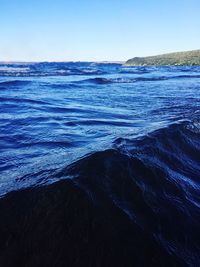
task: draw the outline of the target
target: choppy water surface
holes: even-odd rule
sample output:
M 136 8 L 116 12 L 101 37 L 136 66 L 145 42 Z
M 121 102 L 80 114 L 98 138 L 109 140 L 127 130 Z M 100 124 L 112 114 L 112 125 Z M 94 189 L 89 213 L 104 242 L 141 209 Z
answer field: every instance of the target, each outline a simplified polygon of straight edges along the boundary
M 200 211 L 200 67 L 127 67 L 116 64 L 76 63 L 37 63 L 33 64 L 0 64 L 0 193 L 1 197 L 7 192 L 29 186 L 50 183 L 61 179 L 70 178 L 72 183 L 81 203 L 80 190 L 88 196 L 87 201 L 92 203 L 98 218 L 103 218 L 104 234 L 113 235 L 111 241 L 114 251 L 119 249 L 125 253 L 107 254 L 116 262 L 115 266 L 122 266 L 120 259 L 127 266 L 167 266 L 200 266 L 200 233 L 199 229 Z M 63 201 L 67 196 L 62 197 L 59 188 L 63 184 L 59 184 L 54 188 Z M 29 206 L 32 207 L 31 194 L 29 191 Z M 145 247 L 144 258 L 139 254 Z M 16 201 L 23 199 L 23 191 Z M 66 184 L 66 190 L 70 191 L 71 185 Z M 80 216 L 80 222 L 84 221 L 84 214 Z M 43 207 L 42 199 L 38 205 Z M 34 208 L 31 216 L 35 217 Z M 123 235 L 122 228 L 127 230 Z M 44 211 L 43 216 L 48 213 Z M 98 236 L 98 231 L 94 233 Z
M 186 120 L 190 122 L 188 127 L 199 129 L 198 123 L 200 96 L 200 67 L 126 67 L 116 64 L 76 63 L 39 63 L 35 64 L 0 64 L 0 154 L 0 169 L 1 173 L 0 186 L 1 194 L 11 190 L 33 184 L 50 182 L 49 173 L 73 162 L 89 153 L 114 147 L 118 137 L 132 140 L 158 129 L 164 128 L 171 124 Z

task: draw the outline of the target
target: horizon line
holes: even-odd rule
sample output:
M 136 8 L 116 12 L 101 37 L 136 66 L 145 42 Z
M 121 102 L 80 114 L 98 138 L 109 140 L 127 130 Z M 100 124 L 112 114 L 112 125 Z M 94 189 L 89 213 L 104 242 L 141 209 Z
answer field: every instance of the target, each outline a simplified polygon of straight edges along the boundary
M 122 64 L 126 62 L 128 60 L 99 60 L 101 61 L 93 60 L 95 61 L 89 60 L 68 60 L 64 61 L 58 60 L 49 60 L 33 61 L 35 60 L 30 61 L 18 60 L 11 61 L 7 61 L 3 60 L 5 61 L 0 61 L 0 64 L 6 64 L 23 63 L 91 63 L 89 62 L 96 63 L 114 63 L 118 64 L 117 63 L 121 64 L 122 62 Z
M 130 59 L 122 60 L 32 60 L 28 61 L 24 60 L 0 60 L 0 64 L 7 64 L 24 63 L 79 63 L 85 63 L 89 62 L 100 63 L 111 63 L 122 64 L 129 60 L 135 57 L 141 57 L 157 56 L 161 56 L 169 54 L 176 53 L 190 52 L 200 50 L 199 48 L 197 49 L 183 50 L 181 51 L 165 52 L 158 53 L 146 56 L 133 56 L 128 58 Z

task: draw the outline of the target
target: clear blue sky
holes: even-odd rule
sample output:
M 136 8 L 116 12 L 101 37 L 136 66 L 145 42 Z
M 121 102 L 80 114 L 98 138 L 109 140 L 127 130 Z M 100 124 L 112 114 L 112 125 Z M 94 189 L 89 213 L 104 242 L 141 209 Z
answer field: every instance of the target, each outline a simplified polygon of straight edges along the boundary
M 126 60 L 130 57 L 151 55 L 168 52 L 185 50 L 200 49 L 200 0 L 0 0 L 0 61 L 56 61 L 81 60 L 79 61 L 120 60 Z

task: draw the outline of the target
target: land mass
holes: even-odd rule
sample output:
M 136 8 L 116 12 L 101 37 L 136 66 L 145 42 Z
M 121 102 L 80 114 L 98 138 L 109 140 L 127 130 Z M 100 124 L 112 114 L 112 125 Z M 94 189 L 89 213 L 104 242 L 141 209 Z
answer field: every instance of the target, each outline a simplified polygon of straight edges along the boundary
M 192 51 L 183 52 L 169 53 L 155 56 L 141 57 L 135 57 L 131 59 L 130 59 L 124 64 L 127 66 L 152 66 L 150 65 L 157 66 L 175 66 L 194 65 L 200 65 L 200 50 L 194 50 Z

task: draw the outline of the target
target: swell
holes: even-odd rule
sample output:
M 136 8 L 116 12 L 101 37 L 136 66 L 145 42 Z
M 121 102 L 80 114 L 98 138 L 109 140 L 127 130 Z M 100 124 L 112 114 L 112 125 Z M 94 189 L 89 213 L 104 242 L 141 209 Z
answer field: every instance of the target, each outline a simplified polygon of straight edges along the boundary
M 115 141 L 112 149 L 90 154 L 67 167 L 56 172 L 50 179 L 65 180 L 43 187 L 33 188 L 11 193 L 0 200 L 0 249 L 0 265 L 5 266 L 15 266 L 19 261 L 24 266 L 41 266 L 49 266 L 53 265 L 78 267 L 83 266 L 148 266 L 200 266 L 200 231 L 199 227 L 200 213 L 200 125 L 199 120 L 176 123 L 151 133 L 146 136 L 131 140 L 120 138 Z
M 199 181 L 200 175 L 200 127 L 198 123 L 192 123 L 185 122 L 178 124 L 173 124 L 167 128 L 155 131 L 147 136 L 135 140 L 117 139 L 114 145 L 115 149 L 108 150 L 96 153 L 84 158 L 58 173 L 58 177 L 65 177 L 69 176 L 76 177 L 74 180 L 75 184 L 83 190 L 97 207 L 104 207 L 108 205 L 114 206 L 122 212 L 129 220 L 134 227 L 138 227 L 144 235 L 150 237 L 151 241 L 156 243 L 162 251 L 165 251 L 166 255 L 173 255 L 177 261 L 183 262 L 177 266 L 195 266 L 200 264 L 200 232 L 199 228 L 200 212 L 200 185 Z
M 87 79 L 79 81 L 77 82 L 82 83 L 86 83 L 103 84 L 122 83 L 128 83 L 145 82 L 162 81 L 176 79 L 199 79 L 200 77 L 200 75 L 179 75 L 175 76 L 167 76 L 149 77 L 151 78 L 145 77 L 138 77 L 130 78 L 126 77 L 122 78 L 103 78 L 99 77 L 95 78 Z
M 17 80 L 14 80 L 10 81 L 1 81 L 0 84 L 0 88 L 6 86 L 6 87 L 13 86 L 20 86 L 27 85 L 31 83 L 31 81 Z
M 6 102 L 17 103 L 21 103 L 36 104 L 41 105 L 45 104 L 49 104 L 49 103 L 44 101 L 31 99 L 20 98 L 8 97 L 0 97 L 0 101 L 1 103 Z

